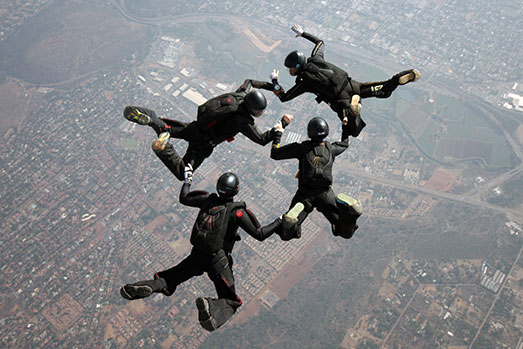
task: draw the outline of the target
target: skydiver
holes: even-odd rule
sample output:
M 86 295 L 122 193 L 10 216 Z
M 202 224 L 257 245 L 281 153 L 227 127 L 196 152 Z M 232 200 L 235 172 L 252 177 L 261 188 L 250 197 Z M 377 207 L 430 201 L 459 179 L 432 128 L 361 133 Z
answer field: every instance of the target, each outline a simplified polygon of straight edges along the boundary
M 277 82 L 279 72 L 275 69 L 271 75 L 271 79 L 275 87 L 273 91 L 283 103 L 307 92 L 315 94 L 317 103 L 325 102 L 335 111 L 342 122 L 342 128 L 348 128 L 350 136 L 357 137 L 366 124 L 361 118 L 360 113 L 361 107 L 360 100 L 371 97 L 382 98 L 388 98 L 397 87 L 418 80 L 421 73 L 415 69 L 405 70 L 384 81 L 360 83 L 350 78 L 344 70 L 324 60 L 324 42 L 313 35 L 304 31 L 300 25 L 294 24 L 291 29 L 296 33 L 296 37 L 302 37 L 316 44 L 309 58 L 299 51 L 293 51 L 287 55 L 284 64 L 289 70 L 290 75 L 296 76 L 296 82 L 294 86 L 285 92 Z
M 283 241 L 301 237 L 301 225 L 308 215 L 315 208 L 325 216 L 331 224 L 331 228 L 334 235 L 346 238 L 351 238 L 358 227 L 356 221 L 362 212 L 361 202 L 345 194 L 335 195 L 331 187 L 333 179 L 332 174 L 332 168 L 335 157 L 344 152 L 348 147 L 348 129 L 343 129 L 341 141 L 332 143 L 325 140 L 329 132 L 328 124 L 323 118 L 315 117 L 308 122 L 307 132 L 310 139 L 301 143 L 292 143 L 280 147 L 280 140 L 284 128 L 278 127 L 271 149 L 271 159 L 280 160 L 295 158 L 299 160 L 298 189 L 291 202 L 289 211 L 283 216 L 282 229 L 278 233 Z
M 246 207 L 245 202 L 233 201 L 234 196 L 239 192 L 239 181 L 236 175 L 230 172 L 222 174 L 217 181 L 216 188 L 218 194 L 197 190 L 191 191 L 192 171 L 188 169 L 184 173 L 185 179 L 181 191 L 179 199 L 182 204 L 200 209 L 193 227 L 190 240 L 193 247 L 189 255 L 177 265 L 169 269 L 156 273 L 152 280 L 147 280 L 125 285 L 120 289 L 121 296 L 126 299 L 133 300 L 148 297 L 155 293 L 162 293 L 167 296 L 171 296 L 179 285 L 195 276 L 200 276 L 205 272 L 209 278 L 214 284 L 218 298 L 198 297 L 195 302 L 198 310 L 198 316 L 201 326 L 208 331 L 213 331 L 221 326 L 232 317 L 242 302 L 236 293 L 232 268 L 233 262 L 231 255 L 235 242 L 241 239 L 237 229 L 241 228 L 254 238 L 260 241 L 265 240 L 280 228 L 282 220 L 278 218 L 269 225 L 261 227 L 256 218 Z
M 124 110 L 124 117 L 128 120 L 143 125 L 149 125 L 161 137 L 153 143 L 153 149 L 159 156 L 162 161 L 179 180 L 183 181 L 185 167 L 190 166 L 194 172 L 205 159 L 211 155 L 215 146 L 225 141 L 233 141 L 236 134 L 241 133 L 254 142 L 261 145 L 266 145 L 273 139 L 275 132 L 274 128 L 262 133 L 255 124 L 255 119 L 262 115 L 267 105 L 266 97 L 259 91 L 252 88 L 259 88 L 269 90 L 273 89 L 272 83 L 247 79 L 234 93 L 224 94 L 211 99 L 199 107 L 197 120 L 188 123 L 170 119 L 157 117 L 154 111 L 146 108 L 134 106 L 127 106 Z M 190 143 L 183 158 L 178 155 L 172 146 L 168 147 L 168 151 L 163 151 L 163 140 L 167 137 L 182 139 Z M 281 121 L 284 127 L 292 120 L 284 116 Z

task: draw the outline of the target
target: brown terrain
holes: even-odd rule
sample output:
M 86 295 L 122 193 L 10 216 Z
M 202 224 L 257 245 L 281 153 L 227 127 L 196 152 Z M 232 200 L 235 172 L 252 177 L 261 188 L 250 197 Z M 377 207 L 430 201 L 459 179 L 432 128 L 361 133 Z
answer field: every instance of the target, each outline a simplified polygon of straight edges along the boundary
M 433 174 L 431 178 L 426 182 L 424 186 L 431 189 L 446 192 L 450 192 L 453 186 L 458 182 L 456 178 L 456 174 L 450 171 L 442 169 L 437 169 Z
M 41 101 L 41 94 L 35 89 L 27 89 L 22 85 L 13 79 L 9 79 L 0 85 L 0 104 L 3 108 L 0 108 L 0 137 L 5 138 L 11 137 L 14 133 L 13 127 L 19 129 L 27 118 L 31 110 L 35 109 L 34 105 Z

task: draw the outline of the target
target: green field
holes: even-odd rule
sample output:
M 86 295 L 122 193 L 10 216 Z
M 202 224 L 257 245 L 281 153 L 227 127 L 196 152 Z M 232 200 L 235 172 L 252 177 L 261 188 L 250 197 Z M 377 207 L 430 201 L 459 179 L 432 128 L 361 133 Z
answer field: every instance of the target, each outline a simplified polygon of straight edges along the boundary
M 410 109 L 411 109 L 412 105 L 412 103 L 400 97 L 398 97 L 397 99 L 396 97 L 395 109 L 395 113 L 396 117 L 400 117 Z
M 415 85 L 410 85 L 403 87 L 404 86 L 400 86 L 393 92 L 393 97 L 398 97 L 402 99 L 411 103 L 415 103 L 420 101 L 421 96 L 420 96 L 416 93 L 414 88 L 410 88 L 410 87 Z
M 489 123 L 486 120 L 487 116 L 467 106 L 463 109 L 463 114 L 465 118 L 465 122 L 476 126 L 487 127 L 491 127 Z
M 429 125 L 426 128 L 424 132 L 417 140 L 419 144 L 422 148 L 427 154 L 431 155 L 433 154 L 437 144 L 431 137 L 434 131 L 435 125 L 432 121 L 431 121 Z
M 428 114 L 432 114 L 435 110 L 435 103 L 431 103 L 427 101 L 427 102 L 422 105 L 421 110 L 426 113 Z
M 461 118 L 464 109 L 464 105 L 456 99 L 451 97 L 445 96 L 438 96 L 435 100 L 435 105 L 440 114 L 441 117 L 447 120 L 454 121 L 459 121 Z
M 391 77 L 381 70 L 365 64 L 360 62 L 347 61 L 348 65 L 349 65 L 347 71 L 352 78 L 360 82 L 377 81 L 385 80 Z
M 512 152 L 504 137 L 502 131 L 494 127 L 488 122 L 488 116 L 476 109 L 470 103 L 459 101 L 458 99 L 446 96 L 435 96 L 433 106 L 429 103 L 425 103 L 422 108 L 423 111 L 432 111 L 436 112 L 436 122 L 433 121 L 427 126 L 422 135 L 417 138 L 418 144 L 429 154 L 433 154 L 436 147 L 436 142 L 431 138 L 438 126 L 437 121 L 440 129 L 443 125 L 447 131 L 443 134 L 439 134 L 448 140 L 452 138 L 470 142 L 469 147 L 475 147 L 476 142 L 493 144 L 493 150 L 491 154 L 484 154 L 484 160 L 489 166 L 497 168 L 502 167 L 510 167 L 512 164 Z M 441 160 L 447 156 L 453 157 L 459 159 L 461 153 L 454 150 L 442 148 L 437 156 Z M 396 107 L 402 110 L 406 107 L 400 105 Z M 467 151 L 465 153 L 475 153 Z
M 491 161 L 491 165 L 494 167 L 508 167 L 512 166 L 511 151 L 508 146 L 505 142 L 502 143 L 497 143 L 494 147 L 490 161 Z

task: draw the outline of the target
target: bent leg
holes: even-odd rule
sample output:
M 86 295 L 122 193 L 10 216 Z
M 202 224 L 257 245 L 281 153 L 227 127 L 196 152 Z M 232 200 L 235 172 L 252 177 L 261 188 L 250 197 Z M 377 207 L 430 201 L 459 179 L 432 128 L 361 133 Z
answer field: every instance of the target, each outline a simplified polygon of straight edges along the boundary
M 161 133 L 166 131 L 166 125 L 161 119 L 157 117 L 156 113 L 152 110 L 147 108 L 136 106 L 127 106 L 124 110 L 124 116 L 127 120 L 143 125 L 147 125 L 153 128 L 158 135 Z
M 338 114 L 338 116 L 342 121 L 342 130 L 347 129 L 349 135 L 354 137 L 358 136 L 366 125 L 366 124 L 361 117 L 360 114 L 359 96 L 355 95 L 354 97 L 357 97 L 355 103 L 348 103 L 348 106 L 343 107 Z
M 192 253 L 176 266 L 164 271 L 155 274 L 153 280 L 147 280 L 125 285 L 120 290 L 121 297 L 131 300 L 143 298 L 151 296 L 154 293 L 158 293 L 160 292 L 168 296 L 172 295 L 175 291 L 177 286 L 183 282 L 195 276 L 203 274 L 203 269 L 200 262 Z
M 236 294 L 232 269 L 228 267 L 217 277 L 212 280 L 215 286 L 218 295 L 218 299 L 209 299 L 212 317 L 216 320 L 216 328 L 219 328 L 233 316 L 238 308 L 242 305 L 242 300 Z
M 197 255 L 191 252 L 191 254 L 175 266 L 166 270 L 159 272 L 155 274 L 155 279 L 163 279 L 166 283 L 166 287 L 161 291 L 165 294 L 170 296 L 174 293 L 178 285 L 190 279 L 195 276 L 203 275 L 204 272 L 201 261 Z
M 161 122 L 165 125 L 163 130 L 166 130 L 161 132 L 169 132 L 172 139 L 173 138 L 182 139 L 186 139 L 186 128 L 189 124 L 190 123 L 182 122 L 177 120 L 165 118 L 160 118 Z
M 303 222 L 314 208 L 311 203 L 305 191 L 299 189 L 292 200 L 289 209 L 283 217 L 283 220 L 280 231 L 277 233 L 283 241 L 287 241 L 292 239 L 301 237 L 301 225 Z
M 177 179 L 183 182 L 184 178 L 185 163 L 183 160 L 177 153 L 172 144 L 167 142 L 164 147 L 157 147 L 158 143 L 153 143 L 153 149 L 155 153 L 158 157 Z
M 218 298 L 217 299 L 204 297 L 200 297 L 196 300 L 196 304 L 199 314 L 199 320 L 202 327 L 209 331 L 213 331 L 220 327 L 230 319 L 235 313 L 237 309 L 242 305 L 242 301 L 237 295 L 235 291 L 234 280 L 232 269 L 228 259 L 222 251 L 216 255 L 216 261 L 213 262 L 208 271 L 208 275 L 212 282 L 214 283 Z
M 323 194 L 316 197 L 314 203 L 316 206 L 318 211 L 323 214 L 326 219 L 333 225 L 337 225 L 339 222 L 339 210 L 336 204 L 336 197 L 331 187 L 329 190 Z
M 207 158 L 213 153 L 213 148 L 210 144 L 197 142 L 190 142 L 186 153 L 183 157 L 183 163 L 187 165 L 190 164 L 195 171 L 203 162 Z M 183 177 L 183 171 L 182 174 Z
M 351 197 L 345 194 L 339 194 L 336 198 L 336 204 L 339 210 L 339 221 L 337 225 L 333 225 L 333 234 L 349 239 L 353 236 L 354 232 L 357 230 L 358 226 L 356 222 L 358 218 L 362 213 L 362 208 L 361 204 L 358 200 Z
M 166 287 L 166 283 L 164 279 L 158 279 L 156 278 L 152 280 L 147 280 L 141 281 L 131 284 L 127 284 L 120 288 L 120 292 L 121 296 L 126 299 L 131 300 L 139 299 L 144 298 L 151 296 L 154 292 L 162 292 Z
M 341 92 L 337 100 L 330 104 L 332 110 L 336 112 L 338 117 L 342 123 L 342 130 L 352 136 L 356 138 L 367 124 L 361 119 L 360 113 L 361 109 L 359 90 L 360 92 L 360 84 L 356 81 L 352 80 L 350 86 Z
M 188 123 L 166 118 L 159 118 L 153 110 L 147 108 L 136 106 L 127 106 L 124 110 L 124 117 L 128 120 L 143 125 L 147 125 L 153 128 L 155 132 L 159 135 L 164 132 L 169 132 L 172 138 L 183 138 L 183 132 L 188 125 Z

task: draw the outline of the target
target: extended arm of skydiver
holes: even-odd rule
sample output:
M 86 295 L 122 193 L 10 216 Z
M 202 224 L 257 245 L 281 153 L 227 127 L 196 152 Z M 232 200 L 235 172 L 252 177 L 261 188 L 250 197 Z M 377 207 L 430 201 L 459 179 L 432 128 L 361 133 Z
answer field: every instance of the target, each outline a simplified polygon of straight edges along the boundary
M 274 91 L 273 90 L 274 87 L 272 83 L 268 82 L 249 79 L 246 79 L 243 83 L 235 92 L 250 92 L 253 88 L 262 89 L 270 91 Z
M 240 131 L 241 133 L 254 142 L 263 146 L 269 143 L 274 137 L 275 132 L 273 128 L 262 133 L 260 129 L 253 123 L 252 124 L 248 124 L 243 127 Z
M 192 181 L 192 167 L 189 169 L 190 164 L 187 168 L 186 166 L 185 176 L 186 178 L 180 192 L 179 199 L 180 203 L 187 206 L 194 207 L 201 207 L 202 203 L 208 198 L 210 194 L 208 192 L 200 190 L 196 190 L 192 191 L 190 190 Z M 190 172 L 190 175 L 187 173 Z
M 342 136 L 340 141 L 334 142 L 332 144 L 332 153 L 334 157 L 338 156 L 339 155 L 345 151 L 349 146 L 349 133 L 348 128 L 344 127 L 342 129 Z
M 301 81 L 302 82 L 297 82 L 294 86 L 287 91 L 285 92 L 283 89 L 279 92 L 278 92 L 277 96 L 281 102 L 286 102 L 293 99 L 306 92 L 310 92 L 305 83 Z
M 296 33 L 296 37 L 300 36 L 314 43 L 315 45 L 310 56 L 313 57 L 317 56 L 323 59 L 324 57 L 324 41 L 314 36 L 313 34 L 305 32 L 301 26 L 297 24 L 295 24 L 290 28 Z
M 260 224 L 254 214 L 246 208 L 237 210 L 235 214 L 237 224 L 240 227 L 252 237 L 259 241 L 263 241 L 269 237 L 278 230 L 282 222 L 281 218 L 278 218 L 271 223 L 265 226 L 261 227 Z
M 283 88 L 280 85 L 280 90 L 273 90 L 282 103 L 293 99 L 306 92 L 314 92 L 309 89 L 307 85 L 301 81 L 297 80 L 295 85 L 287 91 L 285 92 Z M 297 24 L 294 24 L 291 29 L 296 33 L 296 37 L 300 36 L 316 44 L 311 53 L 311 57 L 317 57 L 324 58 L 324 42 L 310 33 L 304 32 L 301 26 Z
M 252 124 L 248 124 L 239 131 L 254 142 L 263 146 L 267 144 L 272 141 L 277 133 L 276 129 L 276 125 L 268 131 L 262 133 L 258 127 L 253 123 Z M 285 128 L 292 120 L 294 116 L 285 114 L 282 118 L 280 122 L 282 123 L 282 127 Z
M 281 160 L 295 158 L 300 158 L 303 153 L 303 147 L 301 143 L 293 143 L 282 146 L 280 145 L 282 133 L 283 133 L 283 129 L 276 128 L 276 133 L 272 144 L 270 157 L 275 160 Z

